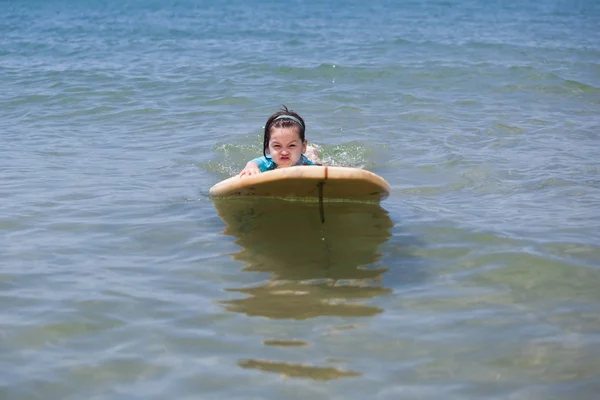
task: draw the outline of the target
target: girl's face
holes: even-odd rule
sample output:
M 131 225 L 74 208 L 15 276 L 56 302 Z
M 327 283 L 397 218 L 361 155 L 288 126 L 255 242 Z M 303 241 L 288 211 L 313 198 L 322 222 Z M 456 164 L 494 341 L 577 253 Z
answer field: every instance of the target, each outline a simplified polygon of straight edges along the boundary
M 269 144 L 268 148 L 266 152 L 270 155 L 273 161 L 277 164 L 278 168 L 290 167 L 296 165 L 300 160 L 302 155 L 306 150 L 306 141 L 302 142 L 296 128 L 271 128 Z

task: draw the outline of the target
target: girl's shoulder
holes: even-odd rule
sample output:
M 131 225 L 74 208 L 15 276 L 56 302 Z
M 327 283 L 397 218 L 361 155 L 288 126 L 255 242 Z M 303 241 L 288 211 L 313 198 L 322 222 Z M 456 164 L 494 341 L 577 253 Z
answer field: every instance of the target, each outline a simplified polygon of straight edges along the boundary
M 277 167 L 276 166 L 275 162 L 273 162 L 271 158 L 268 158 L 264 156 L 260 156 L 252 160 L 251 161 L 256 163 L 258 166 L 261 172 L 265 172 L 273 169 Z
M 300 165 L 322 165 L 318 163 L 316 163 L 312 161 L 307 157 L 303 154 L 301 157 Z

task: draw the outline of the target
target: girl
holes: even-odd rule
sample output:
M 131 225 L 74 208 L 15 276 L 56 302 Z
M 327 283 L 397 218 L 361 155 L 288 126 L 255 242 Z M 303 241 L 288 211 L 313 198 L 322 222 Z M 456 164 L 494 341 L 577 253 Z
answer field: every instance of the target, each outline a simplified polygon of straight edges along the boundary
M 319 165 L 315 147 L 308 146 L 305 137 L 305 124 L 303 119 L 296 113 L 283 106 L 281 110 L 270 116 L 265 125 L 264 131 L 263 150 L 263 156 L 254 159 L 248 162 L 244 169 L 240 172 L 239 176 L 253 175 L 278 168 L 282 168 L 300 165 Z M 312 162 L 304 153 L 309 154 L 313 160 Z

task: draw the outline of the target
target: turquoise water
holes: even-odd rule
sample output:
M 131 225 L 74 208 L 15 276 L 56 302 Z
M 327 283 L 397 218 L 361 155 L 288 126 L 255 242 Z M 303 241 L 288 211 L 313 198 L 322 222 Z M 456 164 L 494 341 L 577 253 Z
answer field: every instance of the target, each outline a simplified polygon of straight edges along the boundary
M 261 398 L 365 399 L 430 398 L 595 399 L 600 389 L 600 5 L 594 0 L 517 2 L 469 0 L 384 2 L 250 1 L 3 1 L 0 9 L 0 399 Z M 300 113 L 307 123 L 307 139 L 321 147 L 325 163 L 365 168 L 386 178 L 393 192 L 381 205 L 330 204 L 322 226 L 315 205 L 274 202 L 214 202 L 207 196 L 210 186 L 235 173 L 260 152 L 262 124 L 282 103 Z

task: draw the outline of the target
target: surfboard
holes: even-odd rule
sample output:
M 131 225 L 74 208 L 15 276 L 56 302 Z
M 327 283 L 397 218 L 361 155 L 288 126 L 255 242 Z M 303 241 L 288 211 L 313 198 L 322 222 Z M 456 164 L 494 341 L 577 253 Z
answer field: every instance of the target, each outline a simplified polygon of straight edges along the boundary
M 309 201 L 352 201 L 379 202 L 389 196 L 391 189 L 386 180 L 376 174 L 366 170 L 348 167 L 326 166 L 296 166 L 287 168 L 276 169 L 255 175 L 241 177 L 235 176 L 224 180 L 214 185 L 210 190 L 210 195 L 217 198 L 236 197 L 260 197 L 294 199 Z

